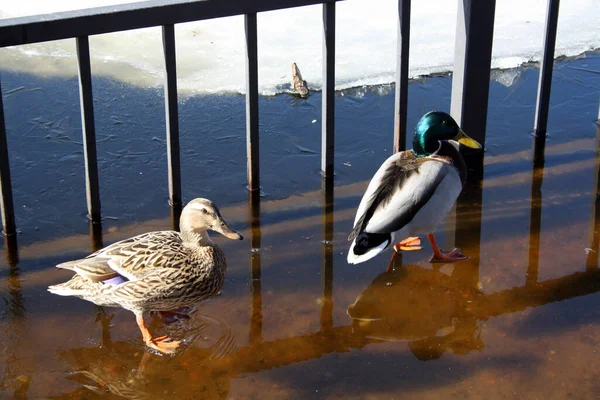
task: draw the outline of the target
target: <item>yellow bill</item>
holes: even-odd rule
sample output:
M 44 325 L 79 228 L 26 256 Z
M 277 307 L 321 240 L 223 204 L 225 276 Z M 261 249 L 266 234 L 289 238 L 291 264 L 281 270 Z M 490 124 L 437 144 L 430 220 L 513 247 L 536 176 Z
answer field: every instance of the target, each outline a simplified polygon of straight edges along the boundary
M 471 138 L 467 135 L 459 127 L 459 131 L 458 134 L 452 139 L 467 147 L 474 149 L 482 149 L 482 145 L 478 142 Z

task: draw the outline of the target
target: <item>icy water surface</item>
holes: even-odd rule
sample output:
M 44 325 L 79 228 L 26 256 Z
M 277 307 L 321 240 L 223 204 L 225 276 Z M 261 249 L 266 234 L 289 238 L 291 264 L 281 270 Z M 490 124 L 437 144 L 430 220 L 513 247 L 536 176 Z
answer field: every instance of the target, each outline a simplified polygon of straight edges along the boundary
M 229 269 L 221 295 L 202 304 L 191 319 L 168 324 L 149 316 L 151 332 L 185 341 L 174 358 L 146 350 L 132 312 L 100 308 L 81 300 L 56 296 L 46 292 L 46 286 L 69 279 L 71 273 L 53 268 L 56 263 L 83 256 L 101 246 L 147 231 L 172 227 L 162 191 L 155 189 L 165 176 L 162 154 L 155 156 L 154 143 L 153 104 L 147 103 L 148 115 L 139 117 L 135 101 L 131 112 L 119 108 L 114 130 L 128 133 L 99 144 L 104 174 L 103 204 L 107 217 L 100 228 L 90 229 L 82 216 L 83 206 L 78 154 L 58 164 L 42 157 L 48 144 L 51 158 L 74 152 L 76 126 L 51 125 L 69 113 L 52 102 L 47 110 L 24 101 L 12 103 L 3 80 L 16 193 L 19 223 L 22 234 L 4 243 L 0 287 L 0 389 L 2 397 L 76 399 L 113 398 L 299 399 L 480 398 L 596 398 L 600 393 L 598 348 L 600 344 L 600 272 L 597 267 L 600 231 L 598 93 L 600 75 L 582 69 L 600 70 L 597 55 L 557 65 L 545 165 L 533 169 L 530 130 L 538 71 L 527 68 L 501 78 L 509 87 L 493 81 L 482 181 L 475 170 L 457 205 L 437 231 L 438 241 L 446 250 L 458 245 L 471 259 L 453 264 L 431 265 L 428 260 L 432 250 L 425 239 L 422 251 L 403 253 L 390 261 L 390 251 L 358 266 L 346 264 L 347 241 L 357 205 L 372 173 L 390 152 L 393 92 L 354 91 L 338 96 L 338 127 L 335 182 L 322 183 L 317 173 L 319 136 L 311 131 L 320 100 L 297 101 L 284 96 L 262 99 L 264 137 L 263 197 L 249 198 L 244 186 L 243 124 L 242 111 L 235 98 L 211 105 L 189 98 L 198 107 L 182 115 L 182 125 L 211 112 L 214 126 L 234 126 L 221 136 L 197 123 L 193 126 L 210 133 L 183 136 L 185 190 L 188 199 L 202 194 L 220 204 L 223 217 L 246 237 L 241 243 L 212 235 L 226 253 Z M 450 77 L 439 77 L 412 84 L 411 126 L 429 108 L 448 108 Z M 37 146 L 19 138 L 26 132 L 34 138 L 42 129 L 50 138 L 39 137 Z M 224 155 L 216 149 L 228 140 L 241 149 Z M 219 108 L 233 107 L 232 120 L 220 120 Z M 29 117 L 35 113 L 47 127 L 34 126 Z M 125 113 L 138 122 L 120 120 Z M 64 181 L 51 186 L 56 175 Z M 20 112 L 24 119 L 13 123 Z

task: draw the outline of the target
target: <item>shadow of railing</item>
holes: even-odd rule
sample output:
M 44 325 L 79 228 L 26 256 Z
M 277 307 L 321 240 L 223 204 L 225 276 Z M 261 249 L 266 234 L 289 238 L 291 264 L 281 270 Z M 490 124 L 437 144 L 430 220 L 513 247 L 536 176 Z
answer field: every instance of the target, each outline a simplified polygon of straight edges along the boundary
M 457 221 L 457 244 L 469 242 L 471 260 L 462 263 L 449 274 L 439 269 L 416 265 L 402 265 L 395 259 L 395 267 L 376 276 L 361 292 L 346 311 L 352 323 L 342 326 L 333 326 L 333 180 L 325 180 L 322 189 L 322 209 L 323 237 L 321 330 L 303 335 L 264 341 L 262 335 L 261 264 L 260 196 L 255 191 L 249 194 L 249 220 L 251 228 L 250 274 L 252 294 L 249 343 L 215 358 L 210 349 L 191 346 L 169 361 L 177 366 L 195 365 L 193 369 L 181 367 L 181 374 L 168 383 L 158 379 L 166 361 L 162 357 L 142 351 L 139 344 L 103 340 L 104 346 L 65 350 L 72 368 L 89 383 L 90 379 L 106 391 L 140 391 L 150 396 L 160 380 L 162 389 L 176 393 L 201 389 L 221 399 L 227 396 L 231 380 L 243 374 L 253 373 L 311 360 L 335 353 L 345 353 L 374 343 L 405 341 L 411 353 L 421 361 L 437 360 L 449 351 L 460 356 L 485 348 L 480 322 L 495 317 L 594 293 L 600 292 L 600 271 L 597 267 L 598 215 L 600 211 L 597 192 L 594 192 L 591 247 L 595 256 L 588 258 L 587 270 L 544 281 L 538 281 L 539 232 L 540 228 L 543 168 L 535 165 L 532 172 L 529 264 L 525 285 L 489 294 L 484 293 L 479 286 L 480 246 L 473 247 L 473 240 L 479 240 L 481 233 L 481 180 L 475 179 L 457 206 L 470 213 L 469 224 Z M 203 372 L 200 380 L 196 371 L 201 367 Z M 102 324 L 102 330 L 109 330 L 109 324 Z M 110 334 L 103 331 L 102 338 L 110 338 Z M 132 369 L 136 371 L 134 379 L 130 376 Z M 190 374 L 194 374 L 195 379 L 188 379 Z M 471 218 L 474 212 L 480 218 Z

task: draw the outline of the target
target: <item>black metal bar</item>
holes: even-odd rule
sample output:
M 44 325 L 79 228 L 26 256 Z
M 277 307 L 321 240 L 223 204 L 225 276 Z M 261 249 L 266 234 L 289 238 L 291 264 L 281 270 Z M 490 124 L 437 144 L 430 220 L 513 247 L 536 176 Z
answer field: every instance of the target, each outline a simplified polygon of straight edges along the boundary
M 258 0 L 248 1 L 226 0 L 154 0 L 150 1 L 40 15 L 0 20 L 0 47 L 19 45 L 113 32 L 216 18 L 318 4 L 329 1 L 337 0 Z
M 162 26 L 162 35 L 165 66 L 165 82 L 164 86 L 165 108 L 166 131 L 168 166 L 168 176 L 169 202 L 172 207 L 180 207 L 182 203 L 181 181 L 180 158 L 179 131 L 177 88 L 176 59 L 175 37 L 174 26 L 171 24 Z
M 482 1 L 478 0 L 459 0 L 456 35 L 454 69 L 452 83 L 451 110 L 452 115 L 467 134 L 484 145 L 488 105 L 492 45 L 495 8 L 495 0 Z
M 252 252 L 256 252 L 260 251 L 262 235 L 261 237 L 260 211 L 260 192 L 250 192 L 248 198 L 249 214 L 250 230 L 251 228 L 250 237 L 250 244 Z M 260 278 L 260 269 L 257 269 L 252 277 Z
M 559 7 L 559 0 L 548 0 L 545 28 L 544 51 L 540 69 L 535 119 L 534 124 L 534 133 L 537 138 L 541 137 L 545 140 L 546 135 L 552 76 L 554 61 L 554 57 Z
M 101 223 L 94 223 L 90 222 L 89 226 L 90 242 L 91 251 L 96 252 L 104 247 L 103 238 L 103 228 Z
M 323 78 L 322 101 L 322 143 L 321 166 L 322 174 L 325 176 L 333 175 L 334 167 L 334 136 L 335 126 L 334 122 L 335 110 L 335 26 L 336 5 L 335 2 L 323 3 Z
M 101 221 L 101 208 L 99 190 L 96 145 L 96 141 L 94 115 L 89 43 L 89 38 L 86 36 L 76 38 L 79 79 L 80 97 L 85 168 L 86 180 L 86 193 L 88 213 L 90 219 L 93 223 L 97 223 Z
M 533 152 L 532 156 L 534 168 L 539 168 L 544 166 L 545 162 L 545 154 L 546 134 L 542 135 L 534 135 L 533 142 Z
M 1 84 L 0 86 L 0 204 L 3 234 L 7 236 L 16 234 L 16 227 L 15 220 L 11 178 L 6 131 Z
M 180 219 L 182 211 L 182 205 L 178 205 L 180 206 L 171 206 L 170 209 L 170 213 L 171 229 L 175 231 L 179 231 L 180 229 Z
M 246 128 L 248 189 L 251 191 L 260 190 L 259 145 L 258 85 L 258 61 L 257 38 L 257 13 L 245 14 L 246 57 Z
M 397 43 L 398 49 L 397 53 L 395 99 L 394 147 L 394 152 L 402 151 L 406 149 L 407 113 L 408 99 L 409 56 L 410 38 L 410 24 L 411 0 L 398 0 L 398 22 Z

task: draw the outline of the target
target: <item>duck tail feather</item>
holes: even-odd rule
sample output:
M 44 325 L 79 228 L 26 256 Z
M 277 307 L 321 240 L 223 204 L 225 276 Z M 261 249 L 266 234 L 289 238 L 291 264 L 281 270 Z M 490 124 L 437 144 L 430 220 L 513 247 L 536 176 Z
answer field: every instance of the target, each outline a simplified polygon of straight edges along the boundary
M 386 249 L 391 242 L 391 238 L 390 234 L 382 234 L 362 232 L 352 243 L 348 253 L 347 260 L 349 264 L 357 264 L 368 260 L 374 257 Z
M 90 284 L 86 279 L 78 275 L 74 275 L 69 281 L 59 284 L 48 286 L 48 291 L 54 294 L 62 296 L 79 296 L 84 293 L 86 289 Z

